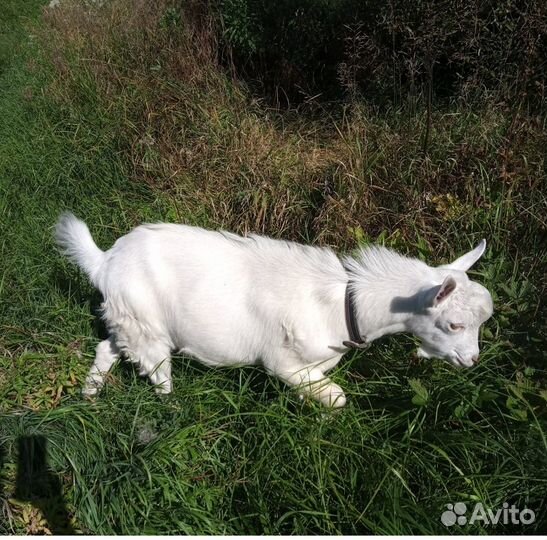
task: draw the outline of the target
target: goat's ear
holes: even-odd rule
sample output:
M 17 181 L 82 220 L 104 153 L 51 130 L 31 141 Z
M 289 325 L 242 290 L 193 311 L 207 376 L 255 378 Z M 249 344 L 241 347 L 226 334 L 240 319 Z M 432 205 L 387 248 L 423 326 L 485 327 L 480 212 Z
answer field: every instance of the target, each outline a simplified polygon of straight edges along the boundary
M 441 266 L 440 268 L 458 270 L 466 272 L 470 269 L 473 265 L 483 254 L 485 250 L 486 246 L 486 240 L 482 239 L 480 243 L 473 250 L 458 258 L 450 264 Z
M 457 284 L 455 280 L 452 276 L 447 276 L 443 282 L 440 286 L 436 286 L 431 289 L 429 297 L 427 301 L 427 307 L 436 307 L 442 303 L 456 288 Z

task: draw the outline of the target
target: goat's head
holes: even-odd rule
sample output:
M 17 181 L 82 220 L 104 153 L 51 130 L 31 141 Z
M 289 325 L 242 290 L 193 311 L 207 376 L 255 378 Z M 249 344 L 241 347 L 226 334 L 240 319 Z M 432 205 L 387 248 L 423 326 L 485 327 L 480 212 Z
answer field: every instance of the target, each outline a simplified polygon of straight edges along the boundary
M 412 330 L 422 341 L 417 355 L 427 358 L 434 357 L 442 358 L 459 367 L 470 367 L 478 361 L 479 349 L 479 327 L 493 314 L 493 304 L 491 296 L 486 288 L 468 278 L 466 271 L 482 256 L 487 243 L 483 240 L 476 248 L 449 264 L 436 268 L 441 284 L 423 292 L 422 311 L 413 319 Z

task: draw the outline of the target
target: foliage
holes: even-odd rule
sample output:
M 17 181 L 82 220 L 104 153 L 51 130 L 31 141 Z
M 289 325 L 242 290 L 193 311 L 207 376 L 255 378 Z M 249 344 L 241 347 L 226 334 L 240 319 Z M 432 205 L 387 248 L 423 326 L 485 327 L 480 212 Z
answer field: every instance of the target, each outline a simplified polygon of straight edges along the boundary
M 261 80 L 272 92 L 279 87 L 291 100 L 300 101 L 320 93 L 325 97 L 337 96 L 345 88 L 353 98 L 357 92 L 378 103 L 391 102 L 394 106 L 427 93 L 428 85 L 438 96 L 483 99 L 485 93 L 495 95 L 498 99 L 540 104 L 545 100 L 547 48 L 547 5 L 540 0 L 521 2 L 517 0 L 490 1 L 470 0 L 449 1 L 421 0 L 409 3 L 403 0 L 284 0 L 273 3 L 266 0 L 225 0 L 217 4 L 226 43 L 230 47 L 240 72 Z
M 545 340 L 545 191 L 545 110 L 536 115 L 484 95 L 478 102 L 465 93 L 449 104 L 432 99 L 429 124 L 423 103 L 411 99 L 410 79 L 400 85 L 400 103 L 379 112 L 362 95 L 359 69 L 351 105 L 316 105 L 285 111 L 270 108 L 224 67 L 215 15 L 200 2 L 117 0 L 101 4 L 68 1 L 38 17 L 38 1 L 27 11 L 37 20 L 32 26 L 18 18 L 15 0 L 8 0 L 6 42 L 20 45 L 2 58 L 0 77 L 0 262 L 0 532 L 48 532 L 50 525 L 36 504 L 16 498 L 18 442 L 23 436 L 44 436 L 49 442 L 49 467 L 62 486 L 74 529 L 90 533 L 301 534 L 410 533 L 441 534 L 448 532 L 439 520 L 447 504 L 459 501 L 496 508 L 507 502 L 536 510 L 537 521 L 527 528 L 465 526 L 456 533 L 543 532 L 547 522 L 547 404 Z M 210 370 L 182 357 L 175 362 L 174 395 L 161 400 L 128 366 L 117 366 L 97 402 L 86 402 L 78 395 L 97 342 L 104 332 L 96 313 L 100 299 L 82 275 L 55 252 L 50 231 L 60 211 L 69 208 L 86 220 L 102 248 L 142 221 L 177 221 L 244 232 L 252 231 L 349 250 L 374 240 L 438 265 L 487 237 L 488 251 L 471 276 L 492 290 L 496 313 L 483 330 L 481 363 L 472 370 L 457 371 L 440 362 L 415 359 L 415 342 L 401 335 L 375 344 L 368 351 L 348 356 L 333 376 L 349 396 L 349 405 L 337 415 L 304 401 L 257 368 Z M 259 56 L 262 45 L 253 35 L 262 24 L 249 5 L 244 24 L 233 44 Z M 243 1 L 224 2 L 234 18 Z M 331 3 L 324 1 L 317 13 L 329 11 Z M 316 25 L 317 40 L 329 32 Z M 424 153 L 424 133 L 430 124 L 429 140 Z M 298 22 L 292 31 L 303 34 Z

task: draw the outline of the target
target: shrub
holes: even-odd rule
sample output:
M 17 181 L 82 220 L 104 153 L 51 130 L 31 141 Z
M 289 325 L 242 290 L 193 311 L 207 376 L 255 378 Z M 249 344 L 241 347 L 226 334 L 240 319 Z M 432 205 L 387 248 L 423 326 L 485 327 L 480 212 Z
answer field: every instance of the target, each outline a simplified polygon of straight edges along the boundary
M 240 72 L 261 81 L 273 92 L 280 87 L 289 99 L 300 101 L 318 93 L 328 97 L 338 97 L 342 90 L 357 92 L 378 103 L 390 102 L 398 105 L 410 95 L 426 94 L 431 86 L 434 94 L 440 97 L 484 97 L 484 93 L 494 94 L 501 99 L 516 99 L 538 105 L 545 99 L 547 48 L 547 7 L 541 0 L 533 0 L 524 3 L 517 0 L 490 1 L 466 0 L 451 2 L 391 0 L 387 2 L 375 0 L 283 0 L 275 3 L 264 0 L 221 0 L 218 4 L 225 42 L 231 49 Z

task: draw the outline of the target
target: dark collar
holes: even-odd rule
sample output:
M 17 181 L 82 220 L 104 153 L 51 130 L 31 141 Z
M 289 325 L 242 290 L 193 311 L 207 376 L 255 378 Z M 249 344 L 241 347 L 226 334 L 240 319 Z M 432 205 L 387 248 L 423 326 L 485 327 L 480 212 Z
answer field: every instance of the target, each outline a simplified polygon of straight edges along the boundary
M 355 299 L 351 289 L 351 281 L 347 282 L 345 294 L 345 317 L 350 339 L 343 342 L 343 345 L 348 348 L 361 349 L 368 347 L 369 343 L 361 336 L 356 316 L 355 305 Z

